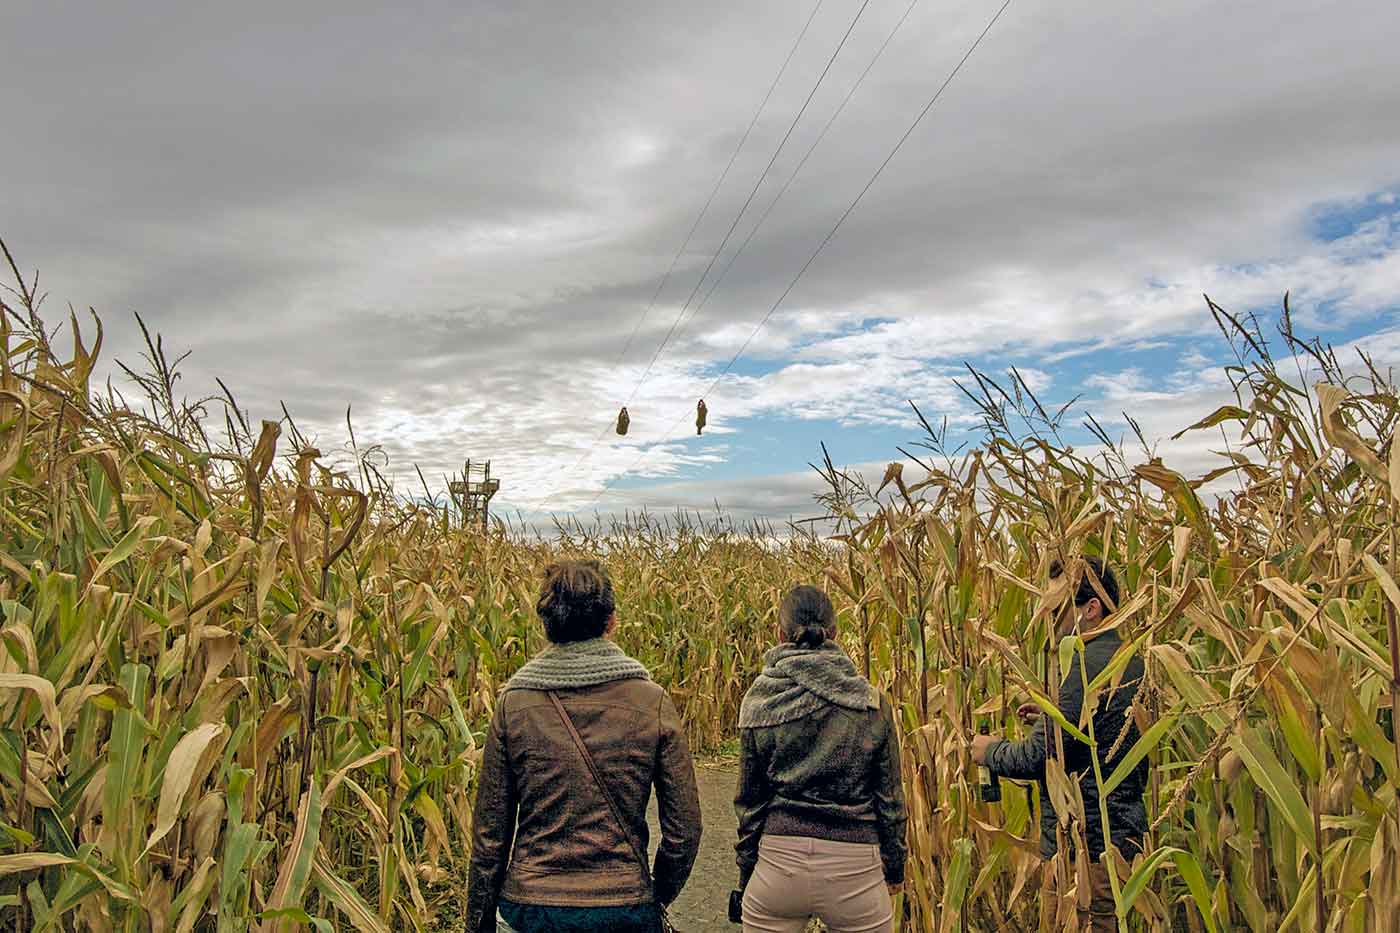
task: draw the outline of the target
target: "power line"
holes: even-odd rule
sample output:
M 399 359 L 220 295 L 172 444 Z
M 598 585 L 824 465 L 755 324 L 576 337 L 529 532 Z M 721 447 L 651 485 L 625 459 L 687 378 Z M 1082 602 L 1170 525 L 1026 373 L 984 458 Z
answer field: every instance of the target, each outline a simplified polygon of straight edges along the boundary
M 912 0 L 901 17 L 887 36 L 872 58 L 794 169 L 738 249 L 731 256 L 691 314 L 681 327 L 682 333 L 700 312 L 777 205 L 828 132 L 844 110 L 897 33 L 920 0 Z
M 834 237 L 846 220 L 873 186 L 901 148 L 939 99 L 1013 0 L 1004 0 L 1002 5 L 945 80 L 938 90 L 911 124 L 879 167 L 841 216 L 751 333 L 724 369 L 711 385 L 707 393 L 729 372 L 758 333 L 766 324 L 811 265 Z
M 698 281 L 636 383 L 624 402 L 623 407 L 631 404 L 664 350 L 734 232 L 810 104 L 869 4 L 872 0 L 864 0 L 788 128 L 754 185 L 717 248 L 710 258 Z M 590 457 L 600 440 L 606 436 L 609 427 L 604 427 L 569 472 L 575 472 Z
M 817 92 L 869 4 L 872 0 L 864 0 L 807 96 L 750 192 L 677 316 L 625 403 L 630 404 L 651 371 L 655 363 L 675 332 L 679 324 L 754 198 Z
M 781 79 L 822 6 L 825 0 L 817 0 L 782 64 L 753 115 L 705 203 L 637 321 L 613 367 L 618 368 L 624 360 L 642 325 L 657 301 L 724 183 L 738 156 L 770 100 Z M 605 426 L 568 472 L 574 472 L 591 455 L 593 448 L 609 429 Z
M 817 0 L 803 27 L 731 155 L 725 167 L 692 226 L 639 318 L 614 366 L 620 365 L 650 311 L 654 306 L 664 288 L 725 181 L 739 154 L 759 119 L 821 7 L 824 0 Z
M 752 341 L 771 318 L 816 259 L 823 251 L 915 130 L 935 105 L 1013 1 L 1005 0 L 912 123 L 806 261 L 758 323 L 729 362 L 701 396 L 712 395 L 714 389 L 732 369 Z M 657 444 L 645 449 L 627 470 L 607 482 L 586 508 L 592 508 L 621 476 L 631 472 Z M 664 432 L 663 437 L 672 433 L 687 416 L 683 415 Z

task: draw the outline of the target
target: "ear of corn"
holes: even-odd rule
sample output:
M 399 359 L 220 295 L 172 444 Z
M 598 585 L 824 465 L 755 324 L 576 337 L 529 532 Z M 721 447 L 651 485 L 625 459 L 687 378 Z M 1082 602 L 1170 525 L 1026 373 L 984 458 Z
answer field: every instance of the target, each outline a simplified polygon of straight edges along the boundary
M 1036 791 L 1010 785 L 996 807 L 978 802 L 967 745 L 983 719 L 1015 734 L 1015 705 L 1028 698 L 1053 711 L 1055 685 L 1083 642 L 1056 637 L 1070 583 L 1046 579 L 1050 560 L 1103 555 L 1122 580 L 1123 655 L 1087 688 L 1091 698 L 1110 688 L 1133 653 L 1149 671 L 1135 711 L 1143 734 L 1127 757 L 1152 763 L 1149 851 L 1113 872 L 1118 911 L 1131 929 L 1379 931 L 1400 913 L 1400 762 L 1395 741 L 1397 570 L 1394 531 L 1400 480 L 1395 387 L 1372 370 L 1345 389 L 1340 363 L 1318 349 L 1307 350 L 1324 383 L 1296 385 L 1225 312 L 1214 309 L 1247 362 L 1231 371 L 1239 397 L 1193 427 L 1235 430 L 1219 472 L 1189 478 L 1154 460 L 1134 466 L 1116 445 L 1076 453 L 1019 378 L 1008 390 L 979 375 L 971 391 L 987 417 L 987 443 L 977 452 L 926 462 L 922 480 L 893 467 L 878 490 L 824 462 L 832 538 L 641 515 L 607 526 L 562 525 L 547 543 L 462 527 L 447 510 L 395 498 L 368 455 L 338 469 L 286 421 L 255 426 L 232 400 L 179 400 L 173 366 L 154 337 L 135 401 L 90 389 L 102 332 L 71 319 L 72 352 L 52 346 L 24 283 L 0 315 L 0 913 L 24 929 L 277 931 L 311 924 L 361 930 L 450 928 L 467 852 L 475 762 L 496 689 L 543 641 L 532 611 L 538 569 L 561 554 L 603 553 L 620 597 L 618 637 L 673 693 L 697 747 L 731 739 L 739 701 L 774 633 L 777 600 L 795 582 L 818 582 L 837 600 L 845 640 L 858 666 L 895 699 L 903 728 L 912 853 L 901 930 L 1057 929 L 1057 911 L 1072 910 L 1084 867 L 1065 857 L 1039 865 Z M 1083 804 L 1073 779 L 1051 769 L 1065 839 L 1082 838 Z M 1063 903 L 1038 904 L 1042 872 L 1059 874 Z M 1112 749 L 1088 719 L 1059 727 Z M 1232 484 L 1212 498 L 1199 480 Z M 1121 782 L 1129 763 L 1099 781 Z

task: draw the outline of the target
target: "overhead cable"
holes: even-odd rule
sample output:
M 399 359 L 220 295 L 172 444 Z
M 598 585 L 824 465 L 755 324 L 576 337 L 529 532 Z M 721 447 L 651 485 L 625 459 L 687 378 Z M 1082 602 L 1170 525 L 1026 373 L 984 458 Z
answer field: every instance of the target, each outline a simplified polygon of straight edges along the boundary
M 738 249 L 729 258 L 689 317 L 680 325 L 682 333 L 702 310 L 735 263 L 788 190 L 811 156 L 844 110 L 894 37 L 920 0 L 912 0 L 901 17 L 889 33 L 868 64 L 788 177 L 783 186 L 769 204 Z
M 730 371 L 757 335 L 771 318 L 876 182 L 915 130 L 937 103 L 971 57 L 1011 4 L 1012 0 L 1005 0 L 875 171 L 751 332 L 731 359 L 702 395 L 713 396 L 713 391 Z M 645 458 L 663 440 L 645 449 L 627 470 L 607 481 L 587 507 L 592 508 L 619 478 L 635 469 Z M 683 415 L 665 431 L 662 438 L 673 433 L 687 415 Z
M 657 360 L 676 331 L 678 326 L 738 225 L 810 104 L 869 4 L 872 0 L 863 0 L 861 5 L 787 129 L 764 169 L 759 175 L 722 240 L 710 259 L 692 291 L 624 404 L 630 404 L 652 370 Z
M 817 0 L 798 35 L 730 156 L 722 172 L 682 243 L 635 324 L 633 329 L 612 368 L 617 369 L 625 358 L 640 329 L 665 287 L 724 183 L 738 156 L 751 134 L 823 4 L 824 0 Z M 606 435 L 608 429 L 606 425 L 568 471 L 573 473 L 589 457 L 599 440 Z

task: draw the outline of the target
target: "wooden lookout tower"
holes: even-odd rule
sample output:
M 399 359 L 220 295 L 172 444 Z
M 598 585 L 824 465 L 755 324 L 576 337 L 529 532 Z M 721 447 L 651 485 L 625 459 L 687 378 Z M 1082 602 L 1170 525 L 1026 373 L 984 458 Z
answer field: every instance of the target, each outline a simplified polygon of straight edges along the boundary
M 449 491 L 458 506 L 464 526 L 474 522 L 484 529 L 488 526 L 490 501 L 500 487 L 500 481 L 491 477 L 490 460 L 476 464 L 468 458 L 460 477 L 449 482 Z

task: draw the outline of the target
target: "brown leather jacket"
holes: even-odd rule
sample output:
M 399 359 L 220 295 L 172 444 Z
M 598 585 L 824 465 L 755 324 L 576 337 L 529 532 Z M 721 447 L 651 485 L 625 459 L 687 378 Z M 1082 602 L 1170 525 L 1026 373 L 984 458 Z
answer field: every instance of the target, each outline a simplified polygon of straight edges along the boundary
M 656 788 L 662 838 L 652 867 L 654 897 L 633 852 L 546 691 L 515 689 L 501 693 L 490 727 L 479 774 L 469 878 L 466 929 L 472 933 L 494 932 L 497 901 L 501 897 L 518 903 L 554 906 L 612 906 L 650 902 L 671 903 L 686 882 L 699 847 L 701 816 L 693 765 L 678 715 L 665 689 L 647 680 L 629 679 L 581 689 L 556 691 L 628 824 L 626 830 L 643 853 L 648 850 L 647 806 L 652 785 Z

